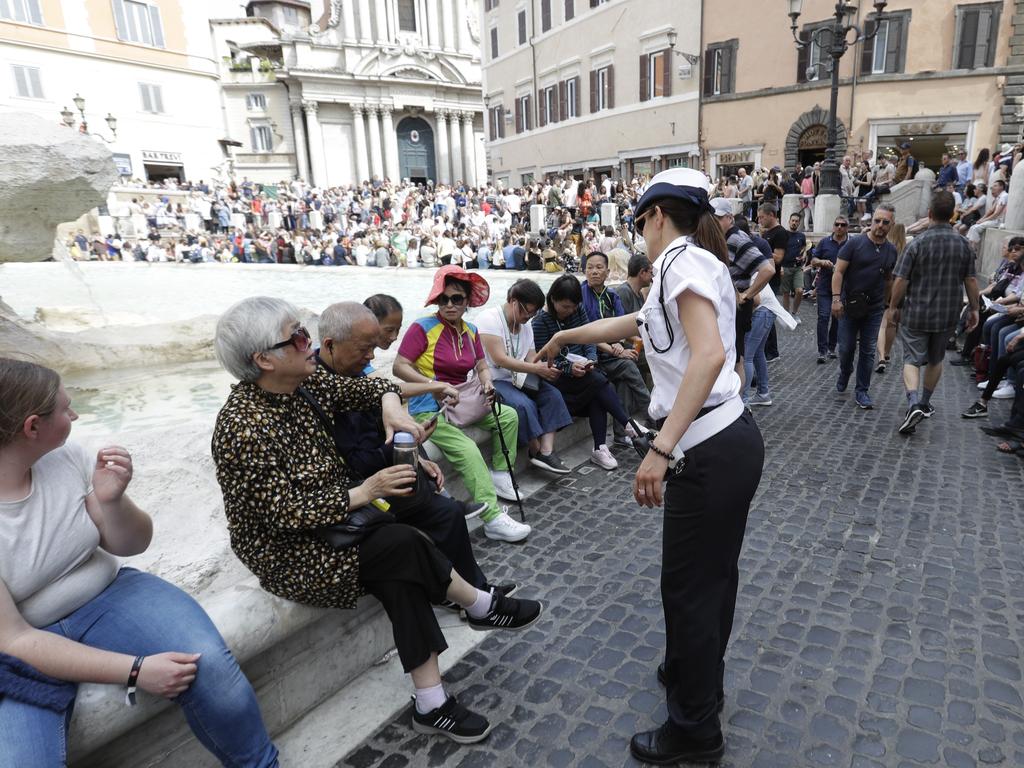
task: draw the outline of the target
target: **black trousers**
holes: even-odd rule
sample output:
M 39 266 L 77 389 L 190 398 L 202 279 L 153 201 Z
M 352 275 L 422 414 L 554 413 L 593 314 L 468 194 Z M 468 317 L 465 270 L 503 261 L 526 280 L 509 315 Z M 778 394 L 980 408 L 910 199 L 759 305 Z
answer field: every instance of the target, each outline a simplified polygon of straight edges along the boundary
M 667 706 L 670 720 L 697 740 L 715 738 L 720 731 L 716 702 L 723 696 L 725 650 L 731 633 L 738 585 L 738 561 L 750 505 L 760 481 L 764 457 L 764 442 L 750 412 L 746 411 L 731 426 L 686 452 L 687 464 L 682 473 L 668 480 L 665 499 L 661 586 L 666 628 Z
M 453 498 L 431 493 L 426 503 L 418 505 L 412 509 L 398 513 L 399 522 L 415 527 L 428 535 L 462 578 L 478 589 L 485 589 L 487 581 L 474 556 L 465 518 L 465 505 Z
M 772 325 L 765 343 L 765 353 L 768 358 L 771 359 L 779 356 L 777 332 L 776 324 L 773 317 Z
M 364 539 L 359 546 L 360 581 L 368 592 L 380 600 L 392 624 L 394 643 L 406 673 L 423 664 L 433 652 L 440 654 L 448 647 L 431 606 L 444 599 L 451 581 L 451 564 L 425 533 L 407 525 L 395 524 L 381 527 Z

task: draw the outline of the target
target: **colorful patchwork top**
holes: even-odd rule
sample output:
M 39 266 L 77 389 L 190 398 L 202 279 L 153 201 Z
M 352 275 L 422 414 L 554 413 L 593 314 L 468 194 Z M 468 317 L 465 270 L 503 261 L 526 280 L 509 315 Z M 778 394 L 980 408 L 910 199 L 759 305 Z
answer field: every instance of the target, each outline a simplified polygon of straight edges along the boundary
M 461 331 L 444 322 L 436 314 L 417 320 L 410 326 L 402 340 L 398 354 L 412 362 L 418 372 L 425 377 L 454 385 L 465 383 L 470 370 L 474 369 L 478 360 L 486 359 L 476 326 L 461 320 Z M 409 411 L 412 415 L 439 410 L 433 395 L 423 394 L 409 399 Z

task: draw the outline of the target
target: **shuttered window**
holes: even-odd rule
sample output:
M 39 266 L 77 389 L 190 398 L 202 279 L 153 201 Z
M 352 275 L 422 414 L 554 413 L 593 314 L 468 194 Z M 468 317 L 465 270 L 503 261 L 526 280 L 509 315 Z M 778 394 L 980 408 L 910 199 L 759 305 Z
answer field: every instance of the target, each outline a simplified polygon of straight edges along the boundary
M 564 17 L 566 21 L 571 20 L 575 15 L 575 0 L 564 0 Z
M 500 105 L 492 107 L 488 110 L 489 129 L 490 140 L 496 140 L 505 137 L 505 118 L 504 107 Z
M 590 71 L 590 113 L 614 108 L 614 65 L 610 64 L 599 69 Z
M 273 152 L 273 134 L 270 126 L 264 125 L 255 125 L 250 127 L 251 147 L 254 152 Z
M 667 49 L 653 53 L 641 55 L 639 64 L 640 74 L 639 82 L 640 86 L 639 101 L 645 101 L 659 97 L 670 96 L 672 87 L 672 71 L 669 58 L 671 50 Z
M 398 0 L 398 16 L 399 30 L 413 32 L 417 31 L 416 18 L 415 0 Z
M 39 0 L 0 0 L 0 19 L 4 19 L 19 22 L 37 25 L 42 25 L 42 16 L 39 4 Z
M 552 23 L 551 0 L 541 0 L 541 27 L 543 33 L 551 29 Z
M 39 68 L 35 67 L 19 65 L 12 65 L 17 95 L 22 98 L 39 99 L 44 99 L 43 90 L 41 84 L 40 72 Z
M 538 128 L 543 127 L 549 123 L 557 123 L 559 120 L 559 89 L 557 85 L 554 85 L 538 90 Z
M 999 20 L 1002 3 L 959 5 L 956 10 L 957 18 L 956 38 L 954 56 L 954 67 L 958 69 L 973 69 L 993 66 L 994 62 Z
M 828 51 L 831 45 L 832 33 L 831 29 L 833 22 L 829 21 L 816 24 L 808 25 L 800 32 L 800 40 L 810 43 L 798 51 L 797 78 L 798 83 L 810 82 L 829 78 L 831 74 L 831 57 Z
M 163 48 L 165 44 L 159 7 L 134 0 L 112 0 L 116 27 L 118 38 L 123 41 Z
M 520 46 L 526 44 L 527 40 L 527 19 L 526 10 L 521 10 L 517 16 L 518 38 L 518 43 Z
M 906 12 L 886 14 L 886 18 L 880 22 L 876 19 L 868 19 L 865 24 L 865 32 L 870 35 L 877 27 L 877 33 L 874 38 L 866 41 L 863 46 L 860 71 L 862 75 L 894 73 L 902 73 L 905 69 L 905 64 L 910 13 Z
M 703 95 L 712 96 L 735 93 L 736 54 L 738 46 L 738 40 L 732 40 L 727 42 L 711 44 L 705 52 L 703 74 Z
M 498 43 L 498 31 L 497 27 L 492 27 L 490 30 L 490 53 L 491 59 L 495 59 L 499 56 Z
M 162 98 L 162 90 L 161 86 L 152 84 L 139 83 L 142 106 L 142 111 L 153 113 L 164 113 L 164 108 Z
M 531 98 L 528 94 L 517 98 L 515 105 L 515 111 L 516 133 L 521 133 L 532 129 L 531 110 Z

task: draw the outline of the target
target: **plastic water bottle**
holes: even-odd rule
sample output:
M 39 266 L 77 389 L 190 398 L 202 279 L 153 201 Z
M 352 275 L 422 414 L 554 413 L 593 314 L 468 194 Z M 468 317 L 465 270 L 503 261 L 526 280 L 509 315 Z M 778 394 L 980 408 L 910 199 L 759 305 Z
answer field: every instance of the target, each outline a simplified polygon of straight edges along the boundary
M 412 434 L 404 432 L 398 432 L 394 434 L 393 445 L 393 466 L 407 465 L 413 468 L 413 470 L 418 472 L 419 461 L 417 440 Z M 411 488 L 414 494 L 417 491 L 418 475 L 416 480 Z

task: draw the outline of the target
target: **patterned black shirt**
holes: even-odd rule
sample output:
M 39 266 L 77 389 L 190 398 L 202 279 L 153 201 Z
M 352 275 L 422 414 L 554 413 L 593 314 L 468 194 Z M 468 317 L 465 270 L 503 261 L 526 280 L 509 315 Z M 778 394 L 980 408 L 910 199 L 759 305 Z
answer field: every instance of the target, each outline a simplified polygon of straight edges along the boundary
M 901 315 L 901 323 L 911 330 L 930 332 L 946 331 L 955 327 L 960 314 L 965 278 L 975 275 L 975 257 L 966 240 L 947 224 L 936 224 L 915 238 L 904 250 L 897 262 L 894 275 L 909 282 Z

